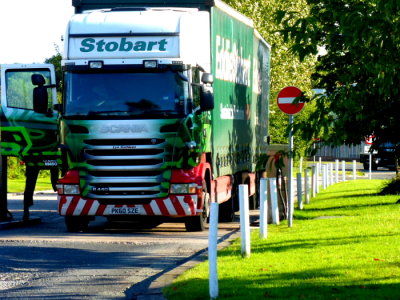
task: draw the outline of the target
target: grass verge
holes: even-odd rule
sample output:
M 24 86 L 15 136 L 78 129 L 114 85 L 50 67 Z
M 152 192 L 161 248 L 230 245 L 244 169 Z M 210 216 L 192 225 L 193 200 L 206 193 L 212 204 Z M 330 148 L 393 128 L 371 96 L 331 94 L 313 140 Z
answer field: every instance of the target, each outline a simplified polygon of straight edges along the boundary
M 400 204 L 395 204 L 400 196 L 378 196 L 377 194 L 384 181 L 378 180 L 360 180 L 344 182 L 334 185 L 319 193 L 304 210 L 295 212 L 293 227 L 289 229 L 285 221 L 279 225 L 268 225 L 268 239 L 260 240 L 258 229 L 252 232 L 252 252 L 250 258 L 242 258 L 240 252 L 240 241 L 236 240 L 232 245 L 218 253 L 219 299 L 387 299 L 400 299 Z M 208 261 L 186 272 L 174 281 L 172 285 L 164 289 L 164 294 L 167 299 L 209 299 L 208 284 Z
M 11 193 L 19 193 L 24 192 L 25 186 L 25 178 L 21 179 L 8 179 L 8 192 Z M 45 178 L 39 177 L 36 184 L 35 191 L 53 190 L 51 183 L 49 178 Z

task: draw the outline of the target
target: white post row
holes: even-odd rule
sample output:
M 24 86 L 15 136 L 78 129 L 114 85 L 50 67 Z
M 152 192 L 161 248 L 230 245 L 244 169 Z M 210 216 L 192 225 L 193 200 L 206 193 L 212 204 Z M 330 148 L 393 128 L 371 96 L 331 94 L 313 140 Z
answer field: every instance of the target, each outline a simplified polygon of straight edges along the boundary
M 310 180 L 309 175 L 309 168 L 305 168 L 305 174 L 304 189 L 305 203 L 308 204 L 309 204 L 309 197 L 310 199 L 309 190 L 309 184 Z
M 371 181 L 372 177 L 372 153 L 369 153 L 369 178 Z
M 241 253 L 243 257 L 250 257 L 250 233 L 249 210 L 248 189 L 248 185 L 242 183 L 239 187 L 239 193 L 240 215 L 240 221 L 241 243 Z
M 210 212 L 209 235 L 208 255 L 209 261 L 209 289 L 210 299 L 217 299 L 219 291 L 218 283 L 217 260 L 217 251 L 218 229 L 218 214 L 219 206 L 217 202 L 212 202 L 210 208 Z
M 342 160 L 342 181 L 345 182 L 346 180 L 346 171 L 345 162 L 346 161 Z
M 266 178 L 261 178 L 260 181 L 260 239 L 267 238 L 268 232 L 268 183 L 268 179 Z
M 339 160 L 335 160 L 335 172 L 336 170 L 335 179 L 336 183 L 339 183 Z
M 303 201 L 302 180 L 302 175 L 301 173 L 297 173 L 297 191 L 298 207 L 301 211 L 303 208 Z
M 321 172 L 321 164 L 319 163 L 317 163 L 316 172 L 316 193 L 319 193 L 319 180 Z
M 274 178 L 269 178 L 269 182 L 271 197 L 271 210 L 272 224 L 279 224 L 280 222 L 279 210 L 278 203 L 277 188 L 276 179 Z
M 330 177 L 330 173 L 331 175 L 330 170 L 330 164 L 326 164 L 326 173 L 327 171 L 326 179 L 327 183 L 326 181 L 326 187 L 330 186 L 330 181 L 331 183 Z
M 322 188 L 325 190 L 327 187 L 327 167 L 328 166 L 324 165 L 322 167 Z
M 316 171 L 316 166 L 312 166 L 311 187 L 312 197 L 315 197 L 316 195 L 317 176 Z

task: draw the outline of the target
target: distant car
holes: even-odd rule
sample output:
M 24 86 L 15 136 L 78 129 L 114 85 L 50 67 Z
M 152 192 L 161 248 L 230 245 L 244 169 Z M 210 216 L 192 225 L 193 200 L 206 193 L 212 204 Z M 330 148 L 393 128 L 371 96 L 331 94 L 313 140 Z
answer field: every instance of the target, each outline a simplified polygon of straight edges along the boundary
M 391 170 L 395 170 L 395 149 L 393 144 L 391 143 L 382 143 L 377 150 L 373 152 L 372 157 L 372 167 L 371 165 L 372 170 L 377 170 L 378 167 L 383 167 L 387 168 Z M 369 155 L 368 151 L 363 151 L 365 152 L 360 154 L 360 162 L 364 164 L 363 165 L 364 169 L 367 170 L 369 169 Z

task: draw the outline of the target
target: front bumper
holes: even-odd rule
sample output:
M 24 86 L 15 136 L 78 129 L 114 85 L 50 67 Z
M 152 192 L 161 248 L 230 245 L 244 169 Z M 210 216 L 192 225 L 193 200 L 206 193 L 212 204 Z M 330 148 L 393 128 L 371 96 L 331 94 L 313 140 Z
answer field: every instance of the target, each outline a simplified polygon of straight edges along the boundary
M 148 216 L 157 216 L 178 217 L 193 216 L 201 214 L 202 210 L 197 208 L 198 199 L 198 195 L 170 195 L 170 197 L 151 200 L 148 204 L 131 204 L 127 205 L 111 204 L 101 204 L 98 200 L 90 199 L 85 199 L 78 195 L 73 196 L 63 195 L 58 195 L 58 201 L 59 205 L 58 209 L 61 216 L 131 216 L 137 215 Z

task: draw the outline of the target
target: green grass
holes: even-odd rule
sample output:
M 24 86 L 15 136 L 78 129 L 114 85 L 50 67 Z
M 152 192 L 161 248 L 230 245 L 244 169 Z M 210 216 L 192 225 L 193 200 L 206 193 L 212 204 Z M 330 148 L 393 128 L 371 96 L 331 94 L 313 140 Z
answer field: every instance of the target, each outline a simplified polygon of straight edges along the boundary
M 376 299 L 400 299 L 400 204 L 394 204 L 400 196 L 378 196 L 377 193 L 383 182 L 378 180 L 360 180 L 345 182 L 330 186 L 310 201 L 303 211 L 296 210 L 292 228 L 288 228 L 287 223 L 268 226 L 268 239 L 260 240 L 258 229 L 252 232 L 251 257 L 242 259 L 240 252 L 240 241 L 236 240 L 232 245 L 218 253 L 219 299 Z M 168 300 L 181 299 L 209 299 L 208 284 L 208 261 L 188 271 L 175 280 L 173 284 L 163 291 Z
M 19 193 L 24 191 L 25 187 L 25 178 L 21 179 L 8 179 L 8 192 L 13 193 Z M 35 191 L 52 190 L 53 190 L 52 186 L 50 182 L 50 178 L 45 178 L 39 177 L 36 184 Z

